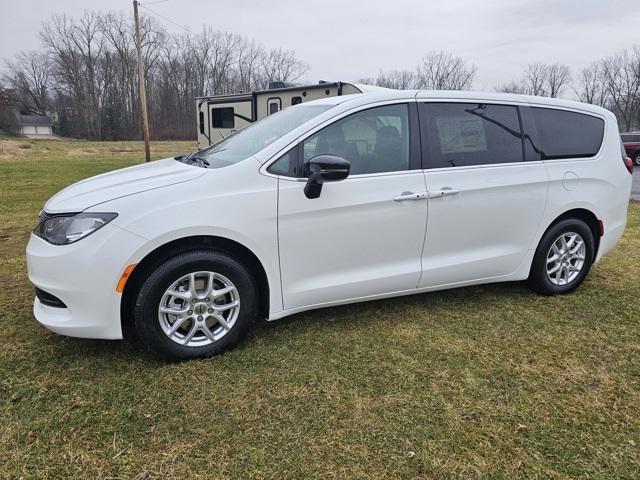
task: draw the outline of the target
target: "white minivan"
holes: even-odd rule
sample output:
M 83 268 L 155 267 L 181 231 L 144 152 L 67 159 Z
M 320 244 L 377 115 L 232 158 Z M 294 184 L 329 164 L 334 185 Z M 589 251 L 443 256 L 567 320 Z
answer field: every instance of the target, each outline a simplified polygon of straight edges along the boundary
M 54 332 L 77 337 L 119 339 L 133 327 L 148 346 L 165 355 L 181 359 L 215 355 L 241 342 L 256 318 L 276 319 L 315 308 L 483 283 L 526 280 L 538 293 L 553 295 L 570 292 L 580 285 L 592 265 L 617 244 L 625 227 L 633 167 L 622 151 L 615 115 L 602 108 L 570 101 L 492 93 L 381 90 L 373 93 L 328 98 L 291 107 L 257 122 L 202 151 L 107 173 L 81 181 L 59 192 L 47 202 L 27 247 L 28 276 L 37 289 L 33 312 L 40 323 Z

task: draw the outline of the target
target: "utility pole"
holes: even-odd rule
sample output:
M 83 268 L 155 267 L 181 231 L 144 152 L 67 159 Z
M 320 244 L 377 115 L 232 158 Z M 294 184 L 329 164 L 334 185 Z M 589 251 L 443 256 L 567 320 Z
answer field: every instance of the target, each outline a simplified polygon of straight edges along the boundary
M 150 148 L 149 133 L 147 109 L 144 68 L 142 57 L 141 44 L 141 40 L 139 24 L 138 4 L 138 0 L 133 0 L 135 26 L 136 44 L 138 64 L 139 82 L 139 90 L 141 109 L 145 147 L 145 158 L 146 162 L 150 162 Z

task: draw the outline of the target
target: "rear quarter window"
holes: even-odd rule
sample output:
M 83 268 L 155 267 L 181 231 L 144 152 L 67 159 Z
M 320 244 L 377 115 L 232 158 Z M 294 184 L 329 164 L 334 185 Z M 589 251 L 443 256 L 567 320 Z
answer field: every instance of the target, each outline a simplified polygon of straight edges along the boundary
M 587 158 L 596 155 L 602 144 L 604 133 L 604 120 L 593 116 L 569 111 L 535 107 L 531 108 L 531 110 L 538 135 L 538 143 L 537 148 L 543 160 L 578 158 Z

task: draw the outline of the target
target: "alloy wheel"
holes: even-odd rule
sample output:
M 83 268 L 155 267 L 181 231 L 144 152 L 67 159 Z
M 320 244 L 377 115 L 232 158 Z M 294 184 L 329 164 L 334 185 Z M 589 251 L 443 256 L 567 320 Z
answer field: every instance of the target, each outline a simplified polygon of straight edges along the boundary
M 549 280 L 555 285 L 560 286 L 567 285 L 574 281 L 579 275 L 585 263 L 586 249 L 584 240 L 578 233 L 572 232 L 568 232 L 560 235 L 552 244 L 548 252 L 546 260 L 546 272 Z
M 199 271 L 184 275 L 170 285 L 163 295 L 158 308 L 158 319 L 163 332 L 174 342 L 187 347 L 199 347 L 209 345 L 224 337 L 233 327 L 240 311 L 240 297 L 236 286 L 226 277 L 218 273 L 209 271 Z

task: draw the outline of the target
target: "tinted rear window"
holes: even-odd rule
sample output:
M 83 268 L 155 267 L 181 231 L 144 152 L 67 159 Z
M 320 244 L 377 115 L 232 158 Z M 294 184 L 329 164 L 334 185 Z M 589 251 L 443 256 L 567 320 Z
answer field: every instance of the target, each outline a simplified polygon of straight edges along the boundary
M 640 135 L 632 134 L 622 134 L 624 135 L 621 135 L 623 143 L 629 143 L 640 142 Z
M 535 107 L 531 109 L 538 134 L 538 143 L 537 148 L 540 152 L 542 159 L 582 158 L 594 156 L 599 150 L 602 143 L 604 132 L 604 120 L 592 116 L 568 111 Z

